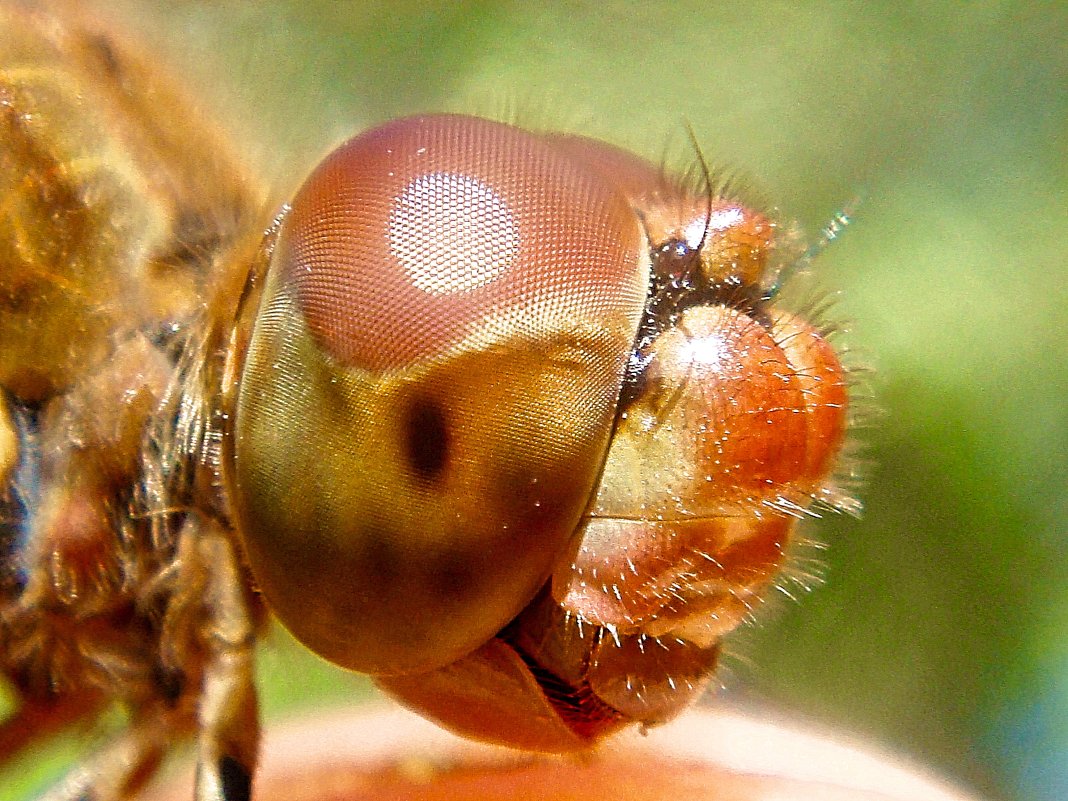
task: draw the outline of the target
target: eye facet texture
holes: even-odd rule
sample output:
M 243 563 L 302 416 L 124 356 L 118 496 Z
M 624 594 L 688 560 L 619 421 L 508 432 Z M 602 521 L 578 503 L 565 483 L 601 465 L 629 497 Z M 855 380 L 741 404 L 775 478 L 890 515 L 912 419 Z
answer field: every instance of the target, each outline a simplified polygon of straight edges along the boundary
M 617 315 L 622 305 L 641 304 L 644 291 L 637 266 L 640 234 L 632 213 L 616 190 L 600 177 L 532 135 L 514 128 L 474 118 L 448 116 L 397 121 L 348 142 L 328 157 L 298 195 L 281 241 L 278 266 L 294 289 L 310 331 L 323 349 L 345 364 L 372 370 L 399 369 L 436 356 L 481 332 L 486 339 L 513 325 L 522 330 L 551 328 L 561 316 Z
M 446 664 L 484 643 L 527 604 L 564 553 L 593 490 L 607 446 L 625 366 L 643 309 L 649 263 L 641 229 L 625 198 L 604 178 L 530 133 L 473 117 L 439 116 L 395 121 L 351 140 L 325 159 L 300 190 L 279 233 L 242 379 L 236 419 L 235 482 L 240 527 L 256 579 L 282 621 L 315 651 L 347 667 L 376 674 L 412 672 Z

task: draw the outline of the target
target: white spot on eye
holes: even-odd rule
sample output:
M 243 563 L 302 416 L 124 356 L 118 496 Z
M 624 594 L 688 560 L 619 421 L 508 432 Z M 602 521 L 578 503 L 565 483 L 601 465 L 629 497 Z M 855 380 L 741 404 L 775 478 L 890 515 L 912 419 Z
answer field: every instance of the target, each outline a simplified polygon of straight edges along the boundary
M 391 253 L 406 270 L 414 286 L 430 294 L 443 295 L 467 291 L 492 282 L 511 267 L 519 252 L 519 229 L 511 209 L 501 196 L 480 181 L 462 174 L 440 172 L 423 175 L 411 180 L 395 201 L 390 217 L 388 233 Z

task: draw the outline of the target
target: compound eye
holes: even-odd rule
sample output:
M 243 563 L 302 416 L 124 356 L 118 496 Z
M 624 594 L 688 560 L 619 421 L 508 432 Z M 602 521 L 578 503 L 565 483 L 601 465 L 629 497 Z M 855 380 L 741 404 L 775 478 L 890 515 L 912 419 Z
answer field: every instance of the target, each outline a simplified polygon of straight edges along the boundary
M 605 452 L 626 360 L 642 311 L 649 270 L 641 230 L 626 200 L 609 181 L 534 135 L 506 125 L 461 116 L 429 116 L 396 121 L 354 138 L 325 159 L 297 195 L 278 235 L 238 395 L 233 481 L 240 532 L 256 579 L 277 615 L 305 643 L 335 663 L 374 674 L 414 672 L 445 664 L 479 647 L 527 604 L 565 551 L 591 494 Z

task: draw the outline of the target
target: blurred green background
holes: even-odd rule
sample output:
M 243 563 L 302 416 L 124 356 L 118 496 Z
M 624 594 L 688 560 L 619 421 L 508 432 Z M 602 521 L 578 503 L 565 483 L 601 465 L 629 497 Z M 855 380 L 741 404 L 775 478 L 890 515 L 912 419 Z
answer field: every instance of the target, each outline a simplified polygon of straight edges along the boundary
M 248 153 L 284 194 L 331 144 L 374 121 L 424 110 L 470 111 L 585 132 L 658 158 L 691 124 L 712 166 L 730 171 L 814 236 L 842 206 L 862 197 L 853 225 L 815 263 L 818 283 L 837 292 L 834 315 L 846 321 L 855 362 L 875 370 L 865 381 L 879 411 L 876 423 L 857 433 L 868 462 L 863 520 L 831 519 L 808 532 L 830 546 L 818 554 L 826 584 L 797 602 L 775 603 L 759 624 L 735 637 L 722 698 L 768 704 L 905 754 L 988 798 L 1057 801 L 1068 797 L 1068 350 L 1063 332 L 1068 321 L 1068 11 L 1064 3 L 525 3 L 176 3 L 163 9 L 126 2 L 116 7 L 198 85 L 250 144 Z M 270 720 L 301 706 L 353 698 L 366 686 L 303 655 L 278 635 L 262 666 Z

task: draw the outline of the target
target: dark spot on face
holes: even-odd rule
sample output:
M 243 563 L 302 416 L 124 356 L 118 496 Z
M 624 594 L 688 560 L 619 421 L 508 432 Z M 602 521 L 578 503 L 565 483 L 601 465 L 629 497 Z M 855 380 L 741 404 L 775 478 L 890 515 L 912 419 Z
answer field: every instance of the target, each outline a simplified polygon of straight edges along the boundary
M 218 767 L 222 789 L 222 794 L 224 801 L 249 801 L 251 794 L 251 777 L 249 771 L 243 764 L 233 757 L 226 755 L 220 759 Z
M 404 422 L 405 454 L 412 471 L 419 480 L 426 482 L 434 480 L 440 476 L 448 462 L 450 446 L 450 434 L 448 422 L 440 404 L 434 399 L 423 396 L 416 396 L 409 404 Z

